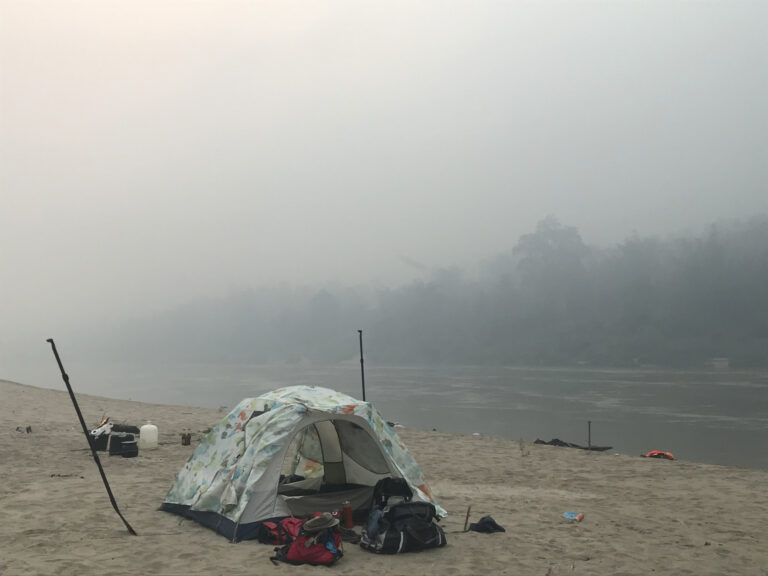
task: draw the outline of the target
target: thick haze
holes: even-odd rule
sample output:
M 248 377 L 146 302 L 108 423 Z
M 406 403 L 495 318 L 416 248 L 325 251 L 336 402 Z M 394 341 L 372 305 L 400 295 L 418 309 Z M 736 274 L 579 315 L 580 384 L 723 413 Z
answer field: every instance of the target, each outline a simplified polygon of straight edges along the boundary
M 219 297 L 248 287 L 290 285 L 397 286 L 441 267 L 468 268 L 509 250 L 548 213 L 577 228 L 587 245 L 614 245 L 635 232 L 645 237 L 699 231 L 713 221 L 768 212 L 768 39 L 768 4 L 761 2 L 324 2 L 0 1 L 0 347 L 25 339 L 44 346 L 43 338 L 212 296 Z

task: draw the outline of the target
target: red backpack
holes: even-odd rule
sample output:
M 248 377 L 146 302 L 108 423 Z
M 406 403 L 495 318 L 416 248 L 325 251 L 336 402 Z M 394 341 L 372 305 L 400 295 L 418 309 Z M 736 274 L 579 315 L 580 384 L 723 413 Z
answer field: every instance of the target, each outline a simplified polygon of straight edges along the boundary
M 257 539 L 261 542 L 267 544 L 288 544 L 293 542 L 299 534 L 304 519 L 292 517 L 287 517 L 275 522 L 269 521 L 262 522 L 258 532 Z
M 278 561 L 297 565 L 301 564 L 322 565 L 330 566 L 343 556 L 342 539 L 337 520 L 332 525 L 324 525 L 320 518 L 314 517 L 304 522 L 298 535 L 294 541 L 281 547 L 275 548 L 275 555 L 269 559 L 276 565 Z

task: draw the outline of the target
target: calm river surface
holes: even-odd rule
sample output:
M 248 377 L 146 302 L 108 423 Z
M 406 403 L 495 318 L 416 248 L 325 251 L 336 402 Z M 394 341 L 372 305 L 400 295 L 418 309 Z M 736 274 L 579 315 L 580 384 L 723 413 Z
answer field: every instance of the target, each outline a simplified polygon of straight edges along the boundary
M 366 399 L 373 402 L 386 419 L 411 427 L 462 433 L 476 433 L 528 440 L 557 438 L 586 445 L 588 420 L 592 422 L 592 444 L 613 446 L 613 452 L 635 455 L 656 449 L 673 452 L 678 459 L 768 469 L 768 376 L 767 372 L 563 369 L 469 366 L 411 367 L 380 366 L 365 364 Z M 299 384 L 321 385 L 361 398 L 360 364 L 352 362 L 329 366 L 177 365 L 159 367 L 74 365 L 67 367 L 76 392 L 151 402 L 213 407 L 230 407 L 243 398 L 256 395 L 276 387 Z M 57 388 L 64 387 L 57 372 L 45 381 L 27 383 Z

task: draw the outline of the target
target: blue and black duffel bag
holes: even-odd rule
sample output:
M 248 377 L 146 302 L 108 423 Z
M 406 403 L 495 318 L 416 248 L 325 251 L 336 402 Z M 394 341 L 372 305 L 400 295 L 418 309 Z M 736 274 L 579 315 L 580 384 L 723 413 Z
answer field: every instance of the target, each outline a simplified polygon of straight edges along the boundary
M 436 511 L 434 505 L 430 503 L 409 501 L 382 508 L 376 507 L 372 509 L 365 527 L 363 528 L 360 545 L 365 549 L 376 553 L 391 554 L 416 551 L 445 546 L 446 540 L 444 532 L 437 522 Z

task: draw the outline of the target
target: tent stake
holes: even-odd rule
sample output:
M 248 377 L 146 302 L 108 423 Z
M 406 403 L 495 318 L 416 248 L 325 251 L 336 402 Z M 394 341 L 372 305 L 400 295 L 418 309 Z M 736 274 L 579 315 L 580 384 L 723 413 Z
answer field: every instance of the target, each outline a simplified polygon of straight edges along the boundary
M 362 335 L 363 331 L 359 329 L 358 332 L 359 334 L 360 352 L 361 376 L 362 380 L 362 399 L 364 402 L 366 401 L 365 386 L 364 365 L 363 354 L 363 344 Z
M 469 517 L 470 519 L 471 503 L 468 507 L 465 520 L 464 528 L 464 532 L 468 531 Z
M 109 485 L 97 452 L 94 445 L 75 397 L 69 381 L 69 377 L 65 371 L 56 348 L 54 340 L 51 338 L 47 339 L 51 346 L 71 399 L 95 461 L 99 470 L 100 474 L 113 507 L 127 528 L 129 533 L 133 535 L 137 534 L 120 512 Z

